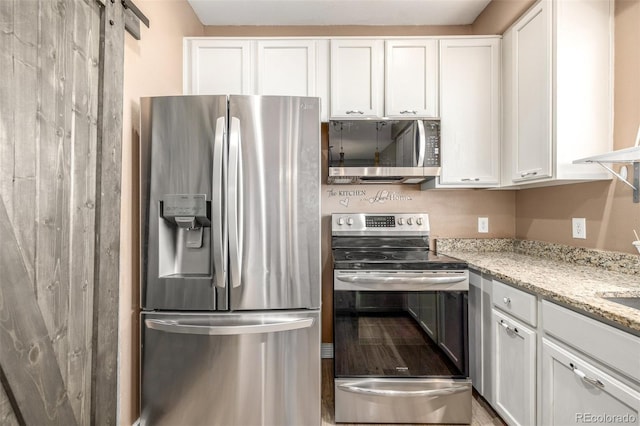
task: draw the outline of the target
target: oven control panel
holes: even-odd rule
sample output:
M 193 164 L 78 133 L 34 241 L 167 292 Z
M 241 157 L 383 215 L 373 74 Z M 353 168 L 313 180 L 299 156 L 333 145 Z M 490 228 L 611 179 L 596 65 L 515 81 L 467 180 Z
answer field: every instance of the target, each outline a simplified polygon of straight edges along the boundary
M 332 235 L 381 235 L 385 234 L 396 235 L 400 234 L 413 235 L 428 235 L 429 231 L 429 223 L 428 214 L 424 213 L 396 213 L 392 214 L 370 213 L 334 213 L 332 216 Z

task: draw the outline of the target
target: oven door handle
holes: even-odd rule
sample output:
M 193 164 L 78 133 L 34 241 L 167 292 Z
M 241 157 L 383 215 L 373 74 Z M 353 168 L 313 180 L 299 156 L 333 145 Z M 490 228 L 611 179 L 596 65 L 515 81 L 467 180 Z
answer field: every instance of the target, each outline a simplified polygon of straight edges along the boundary
M 354 284 L 450 284 L 462 282 L 467 279 L 466 275 L 444 276 L 423 276 L 417 277 L 374 275 L 361 276 L 355 275 L 349 276 L 340 276 L 337 278 L 341 281 Z
M 469 391 L 469 385 L 456 386 L 440 389 L 418 390 L 406 390 L 378 389 L 358 386 L 358 384 L 342 384 L 337 386 L 338 388 L 345 391 L 354 393 L 379 396 L 392 397 L 432 397 L 445 396 Z

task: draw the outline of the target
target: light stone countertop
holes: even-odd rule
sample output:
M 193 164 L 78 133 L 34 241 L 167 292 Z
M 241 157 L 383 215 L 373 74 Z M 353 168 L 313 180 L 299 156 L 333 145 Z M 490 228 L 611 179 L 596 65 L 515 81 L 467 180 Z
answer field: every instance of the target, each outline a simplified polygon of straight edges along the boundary
M 506 239 L 437 239 L 438 252 L 466 261 L 470 268 L 489 274 L 494 278 L 544 298 L 567 306 L 579 312 L 586 313 L 595 318 L 600 319 L 640 336 L 640 311 L 605 299 L 599 296 L 640 296 L 640 257 L 628 254 L 570 247 L 547 243 Z

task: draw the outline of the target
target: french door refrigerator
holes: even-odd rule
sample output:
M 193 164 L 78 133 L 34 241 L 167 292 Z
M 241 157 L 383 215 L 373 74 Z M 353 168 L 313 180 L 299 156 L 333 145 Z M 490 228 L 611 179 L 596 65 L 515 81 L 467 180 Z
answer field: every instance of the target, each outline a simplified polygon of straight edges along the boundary
M 141 281 L 141 424 L 158 425 L 319 425 L 320 421 L 320 116 L 318 98 L 259 96 L 178 96 L 141 98 Z

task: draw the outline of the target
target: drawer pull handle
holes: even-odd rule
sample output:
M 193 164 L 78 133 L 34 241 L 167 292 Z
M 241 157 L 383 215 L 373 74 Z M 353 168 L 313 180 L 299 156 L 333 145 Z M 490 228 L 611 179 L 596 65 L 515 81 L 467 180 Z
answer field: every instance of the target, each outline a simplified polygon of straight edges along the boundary
M 508 305 L 509 304 L 511 303 L 511 299 L 508 297 L 504 297 L 503 300 L 504 303 Z
M 584 381 L 592 385 L 600 388 L 604 388 L 606 386 L 599 379 L 588 377 L 585 373 L 580 370 L 572 363 L 569 364 L 573 372 Z
M 474 181 L 476 182 L 480 181 L 480 178 L 476 177 L 474 178 L 461 178 L 461 181 L 464 182 Z
M 413 114 L 413 115 L 417 114 L 417 111 L 415 110 L 404 110 L 399 112 L 401 113 L 399 114 Z
M 345 114 L 360 114 L 360 115 L 364 114 L 364 112 L 360 110 L 350 110 L 345 112 L 347 113 Z
M 513 333 L 518 334 L 518 329 L 515 327 L 510 327 L 504 320 L 500 320 L 499 324 L 509 332 Z

